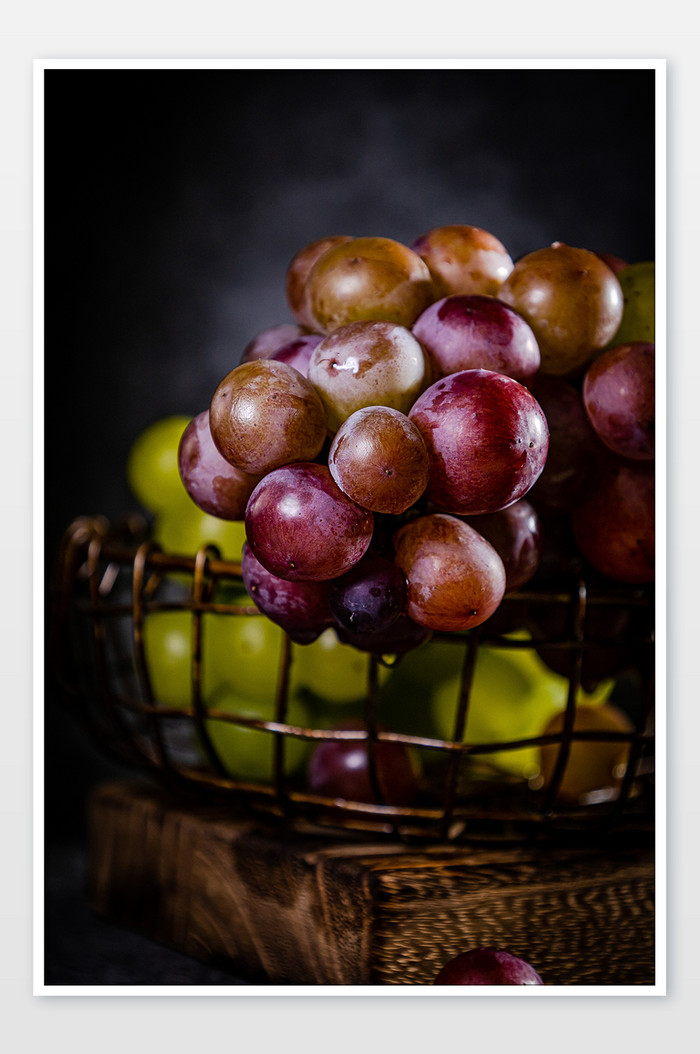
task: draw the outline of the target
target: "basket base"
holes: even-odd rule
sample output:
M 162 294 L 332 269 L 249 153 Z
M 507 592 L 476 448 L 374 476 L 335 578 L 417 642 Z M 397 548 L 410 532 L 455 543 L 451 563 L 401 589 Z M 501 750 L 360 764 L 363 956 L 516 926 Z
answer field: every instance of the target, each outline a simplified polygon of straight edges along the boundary
M 223 807 L 194 805 L 150 784 L 119 782 L 97 787 L 89 804 L 88 891 L 90 904 L 97 913 L 201 961 L 227 968 L 256 982 L 301 985 L 429 985 L 442 965 L 460 952 L 482 944 L 505 948 L 533 963 L 547 985 L 654 985 L 654 851 L 648 846 L 617 849 L 443 845 L 417 848 L 394 842 L 319 832 L 290 831 Z

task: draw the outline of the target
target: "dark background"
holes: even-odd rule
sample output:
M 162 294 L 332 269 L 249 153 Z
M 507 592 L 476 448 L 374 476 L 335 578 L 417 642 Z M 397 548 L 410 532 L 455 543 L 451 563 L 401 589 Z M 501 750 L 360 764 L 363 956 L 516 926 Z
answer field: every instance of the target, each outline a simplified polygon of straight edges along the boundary
M 314 70 L 50 70 L 45 72 L 45 528 L 47 577 L 62 533 L 76 515 L 101 513 L 113 518 L 134 506 L 123 471 L 130 446 L 146 425 L 167 414 L 195 415 L 207 406 L 219 380 L 237 364 L 246 342 L 267 326 L 292 320 L 284 296 L 284 276 L 291 257 L 307 243 L 330 234 L 381 235 L 407 243 L 437 224 L 471 223 L 499 237 L 513 258 L 557 240 L 635 261 L 654 258 L 655 219 L 654 70 Z M 53 862 L 62 858 L 61 875 L 70 874 L 64 847 L 82 839 L 84 797 L 94 781 L 115 772 L 57 705 L 49 674 L 46 716 L 46 838 Z M 101 983 L 77 969 L 79 983 Z M 58 980 L 72 976 L 67 965 L 53 974 Z M 58 909 L 56 900 L 47 906 L 49 922 Z

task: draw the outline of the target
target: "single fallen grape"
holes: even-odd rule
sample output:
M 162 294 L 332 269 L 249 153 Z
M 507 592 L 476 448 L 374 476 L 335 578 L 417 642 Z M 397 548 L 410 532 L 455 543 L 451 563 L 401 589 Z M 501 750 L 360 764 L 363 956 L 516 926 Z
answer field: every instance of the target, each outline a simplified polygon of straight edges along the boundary
M 434 287 L 428 267 L 421 258 L 406 246 L 392 239 L 380 237 L 360 237 L 331 247 L 314 263 L 307 277 L 307 304 L 316 330 L 327 333 L 352 322 L 364 320 L 383 320 L 409 327 L 435 297 Z
M 654 458 L 655 446 L 655 347 L 653 343 L 634 342 L 615 346 L 602 353 L 591 365 L 584 376 L 582 393 L 585 410 L 596 433 L 609 449 L 620 456 L 636 460 L 649 460 Z
M 217 387 L 210 405 L 210 428 L 215 444 L 224 458 L 243 472 L 262 475 L 282 465 L 315 458 L 323 446 L 327 430 L 323 406 L 313 387 L 296 369 L 284 363 L 267 359 L 242 364 L 227 374 Z
M 299 324 L 312 330 L 316 328 L 316 321 L 311 313 L 308 301 L 307 279 L 312 267 L 316 262 L 326 251 L 334 246 L 353 240 L 351 236 L 337 235 L 323 238 L 312 242 L 295 254 L 288 267 L 285 279 L 285 290 L 286 298 L 294 318 Z
M 375 804 L 380 803 L 393 806 L 410 806 L 417 798 L 419 787 L 420 761 L 416 752 L 400 743 L 376 740 L 371 749 L 366 740 L 339 739 L 326 739 L 315 747 L 309 759 L 307 774 L 307 786 L 312 793 L 338 800 Z M 360 722 L 347 721 L 336 727 L 338 732 L 359 730 L 363 727 Z M 370 750 L 372 750 L 379 793 L 378 795 L 371 779 Z
M 368 406 L 355 411 L 341 424 L 332 441 L 328 456 L 328 467 L 336 483 L 356 503 L 374 512 L 396 515 L 406 511 L 423 495 L 429 479 L 429 457 L 421 432 L 406 415 L 395 409 L 383 406 Z
M 407 578 L 407 614 L 416 622 L 433 630 L 460 631 L 480 625 L 497 609 L 504 595 L 506 578 L 503 563 L 493 546 L 464 521 L 445 514 L 430 514 L 410 521 L 394 534 L 395 561 Z
M 178 454 L 178 463 L 181 480 L 188 494 L 198 507 L 208 514 L 227 520 L 242 520 L 249 497 L 261 477 L 243 472 L 222 457 L 213 440 L 209 424 L 209 410 L 205 410 L 191 420 L 180 439 Z
M 159 419 L 143 430 L 134 442 L 129 452 L 126 468 L 127 481 L 131 491 L 140 504 L 150 513 L 159 513 L 173 504 L 182 504 L 183 487 L 178 468 L 178 449 L 181 438 L 191 419 L 179 414 Z
M 264 615 L 286 631 L 291 639 L 301 644 L 308 644 L 315 640 L 333 620 L 329 604 L 327 581 L 290 581 L 280 578 L 268 571 L 257 559 L 247 542 L 243 547 L 241 566 L 244 585 L 253 602 Z
M 432 376 L 425 354 L 419 342 L 405 326 L 383 320 L 369 320 L 344 325 L 325 338 L 313 351 L 308 368 L 307 376 L 325 407 L 329 430 L 334 433 L 350 415 L 359 409 L 370 406 L 386 406 L 407 413 L 420 393 L 428 386 Z
M 595 253 L 556 242 L 550 246 L 535 251 L 520 258 L 501 287 L 499 297 L 521 314 L 533 329 L 540 351 L 542 373 L 567 375 L 583 366 L 612 339 L 621 323 L 623 309 L 623 293 L 616 274 Z
M 460 954 L 447 962 L 441 969 L 433 981 L 433 985 L 544 985 L 538 972 L 526 961 L 505 950 L 489 947 L 480 947 Z
M 438 295 L 461 294 L 484 294 L 490 296 L 497 296 L 501 286 L 512 270 L 513 261 L 502 243 L 492 234 L 476 226 L 463 225 L 446 225 L 434 228 L 416 238 L 410 247 L 428 264 Z
M 653 261 L 642 261 L 631 264 L 616 273 L 623 295 L 623 308 L 622 317 L 618 328 L 610 340 L 610 345 L 617 345 L 636 341 L 655 342 L 655 265 Z
M 408 416 L 422 434 L 429 456 L 430 476 L 425 495 L 439 509 L 449 513 L 472 515 L 494 512 L 506 507 L 525 495 L 543 471 L 548 451 L 548 425 L 543 411 L 530 391 L 514 379 L 492 371 L 473 369 L 450 375 L 436 382 L 416 400 Z
M 430 305 L 415 322 L 412 331 L 430 355 L 439 377 L 467 369 L 482 368 L 505 374 L 529 386 L 540 365 L 540 353 L 533 331 L 524 318 L 508 305 L 492 296 L 455 294 L 444 298 Z
M 341 491 L 333 479 L 327 466 L 313 463 L 300 463 L 279 468 L 267 474 L 254 490 L 248 503 L 245 518 L 246 533 L 251 550 L 263 566 L 279 577 L 294 581 L 331 579 L 345 573 L 365 554 L 372 539 L 373 514 L 357 505 Z

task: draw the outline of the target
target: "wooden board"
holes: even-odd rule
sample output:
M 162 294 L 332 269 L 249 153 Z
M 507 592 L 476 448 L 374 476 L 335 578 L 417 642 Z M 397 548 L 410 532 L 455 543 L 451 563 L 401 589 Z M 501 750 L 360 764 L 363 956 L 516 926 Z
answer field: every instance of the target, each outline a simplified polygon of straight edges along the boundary
M 610 849 L 449 845 L 422 847 L 369 837 L 295 831 L 222 807 L 193 805 L 153 785 L 121 782 L 98 787 L 89 808 L 89 902 L 98 913 L 202 961 L 227 967 L 255 982 L 263 977 L 280 985 L 427 985 L 450 957 L 479 944 L 504 947 L 533 963 L 546 983 L 560 985 L 654 985 L 654 881 L 652 847 Z

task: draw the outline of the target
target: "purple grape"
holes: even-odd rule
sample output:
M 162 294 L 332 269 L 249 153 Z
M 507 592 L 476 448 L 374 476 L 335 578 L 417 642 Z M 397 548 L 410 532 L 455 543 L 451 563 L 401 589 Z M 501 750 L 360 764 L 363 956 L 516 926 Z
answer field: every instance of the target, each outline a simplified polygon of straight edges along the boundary
M 329 589 L 329 605 L 336 623 L 341 628 L 360 635 L 369 635 L 387 631 L 404 609 L 406 601 L 406 583 L 405 576 L 394 562 L 382 556 L 367 554 L 349 572 L 333 581 Z
M 655 456 L 655 344 L 636 342 L 617 346 L 608 350 L 598 357 L 588 369 L 583 382 L 583 401 L 587 415 L 595 431 L 608 448 L 620 456 L 635 460 L 651 460 Z
M 338 637 L 343 643 L 350 644 L 358 650 L 372 653 L 376 655 L 401 655 L 413 650 L 430 639 L 433 631 L 417 623 L 403 612 L 387 629 L 367 634 L 362 634 L 337 626 L 336 632 Z
M 261 564 L 274 574 L 291 581 L 333 579 L 350 570 L 365 554 L 372 539 L 373 514 L 357 505 L 341 491 L 333 479 L 327 466 L 309 462 L 280 467 L 267 474 L 253 491 L 245 513 L 246 534 L 251 549 Z
M 544 983 L 535 969 L 524 960 L 507 951 L 489 947 L 481 947 L 460 954 L 444 965 L 433 981 L 433 985 L 540 985 Z
M 214 442 L 209 425 L 209 410 L 205 410 L 193 419 L 183 433 L 178 449 L 178 464 L 180 476 L 187 492 L 198 507 L 209 514 L 225 520 L 243 520 L 248 499 L 261 477 L 246 473 L 229 463 L 220 453 Z
M 533 332 L 526 320 L 512 308 L 494 297 L 482 295 L 451 295 L 433 303 L 419 316 L 413 327 L 413 333 L 429 352 L 441 377 L 467 369 L 482 368 L 505 374 L 525 384 L 531 381 L 540 366 L 539 348 Z
M 272 621 L 284 629 L 294 642 L 300 644 L 311 644 L 333 621 L 328 601 L 328 587 L 326 582 L 293 582 L 277 577 L 266 569 L 256 558 L 246 542 L 243 547 L 241 564 L 243 581 L 247 591 L 257 608 Z
M 492 544 L 503 562 L 506 574 L 506 594 L 519 589 L 531 579 L 538 568 L 542 547 L 542 535 L 540 521 L 535 508 L 525 499 L 521 499 L 504 509 L 494 513 L 464 519 Z
M 245 347 L 241 357 L 240 363 L 270 358 L 279 349 L 291 341 L 308 332 L 303 326 L 295 323 L 280 323 L 266 328 L 249 341 Z

